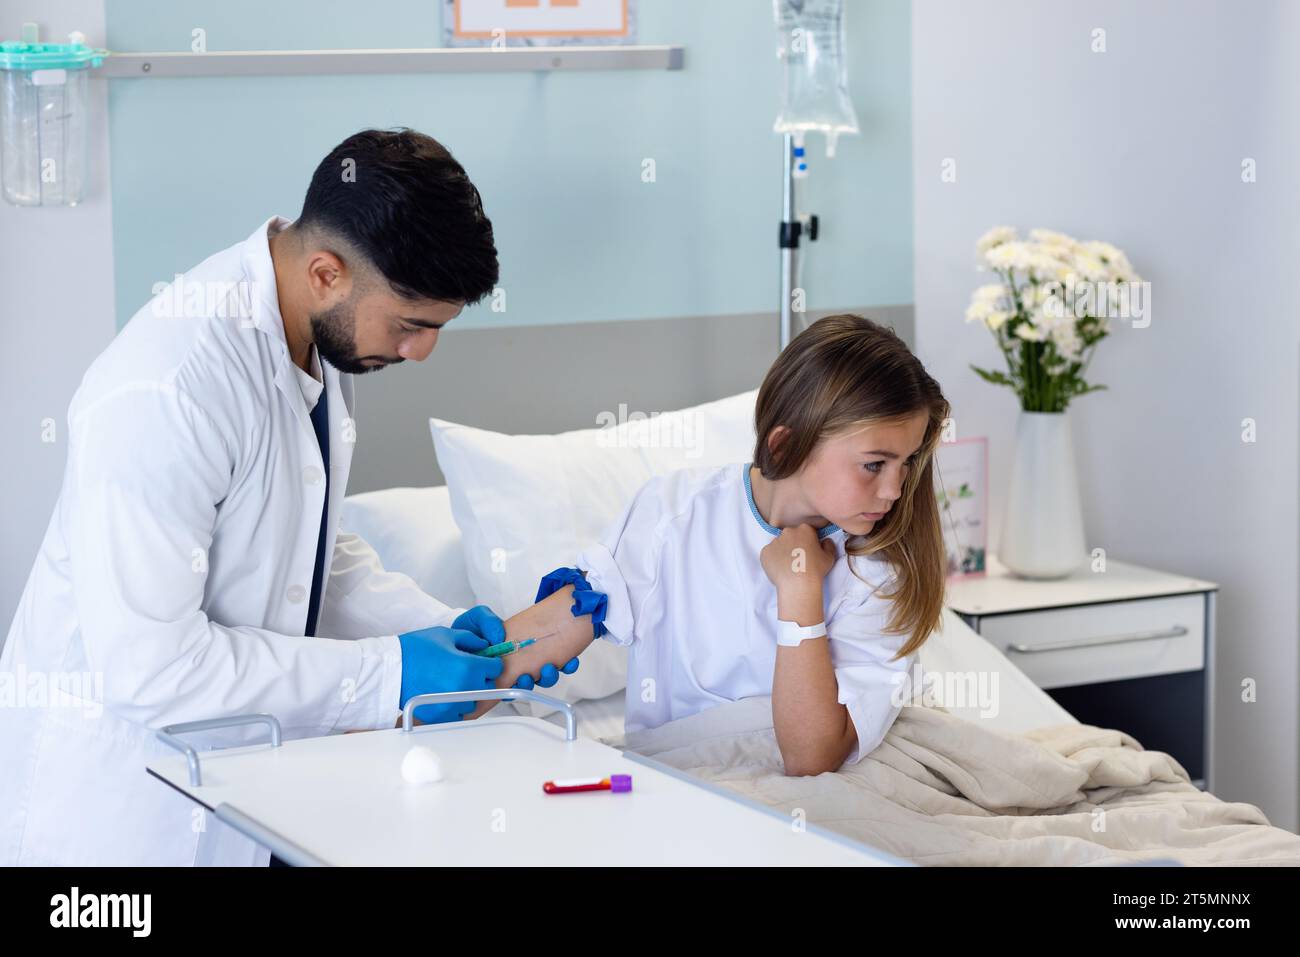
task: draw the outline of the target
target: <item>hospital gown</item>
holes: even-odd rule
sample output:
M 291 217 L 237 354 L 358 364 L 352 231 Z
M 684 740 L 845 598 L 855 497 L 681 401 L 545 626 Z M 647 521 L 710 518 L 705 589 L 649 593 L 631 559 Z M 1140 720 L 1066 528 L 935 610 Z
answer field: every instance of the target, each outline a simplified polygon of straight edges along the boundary
M 726 702 L 771 694 L 777 649 L 777 591 L 761 567 L 760 551 L 774 536 L 759 520 L 744 480 L 748 463 L 721 467 L 687 469 L 652 478 L 638 492 L 600 541 L 585 548 L 577 561 L 593 588 L 608 595 L 605 639 L 629 647 L 625 727 L 627 732 L 656 727 Z M 858 741 L 847 761 L 852 764 L 879 745 L 900 710 L 898 688 L 915 663 L 916 653 L 890 662 L 909 637 L 884 633 L 893 603 L 879 596 L 894 587 L 895 566 L 880 557 L 846 557 L 843 529 L 828 534 L 839 555 L 823 581 L 825 620 L 840 702 L 847 707 Z

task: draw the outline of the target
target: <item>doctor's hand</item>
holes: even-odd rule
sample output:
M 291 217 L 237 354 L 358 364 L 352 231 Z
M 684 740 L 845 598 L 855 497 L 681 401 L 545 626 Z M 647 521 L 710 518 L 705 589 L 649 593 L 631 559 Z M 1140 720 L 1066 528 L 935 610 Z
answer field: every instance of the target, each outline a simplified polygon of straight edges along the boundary
M 540 670 L 539 678 L 535 681 L 529 673 L 522 674 L 515 683 L 514 687 L 526 690 L 531 690 L 535 687 L 549 688 L 557 683 L 560 674 L 571 675 L 579 668 L 579 658 L 573 657 L 558 670 L 554 664 L 548 663 L 544 664 Z
M 480 604 L 468 609 L 452 622 L 451 628 L 472 632 L 484 640 L 483 648 L 506 641 L 506 631 L 504 623 L 488 606 Z
M 398 636 L 402 652 L 402 674 L 399 706 L 404 708 L 410 698 L 419 694 L 490 689 L 504 667 L 499 659 L 479 656 L 476 652 L 488 646 L 487 640 L 476 632 L 439 626 L 406 633 Z M 475 708 L 475 702 L 458 702 L 447 704 L 418 706 L 414 715 L 423 723 L 439 723 L 458 720 Z
M 473 632 L 484 640 L 483 647 L 501 643 L 507 640 L 505 624 L 487 605 L 477 605 L 464 612 L 453 621 L 451 628 Z M 550 663 L 544 664 L 536 681 L 526 672 L 512 686 L 525 690 L 531 690 L 535 687 L 549 688 L 556 684 L 561 673 L 571 676 L 579 668 L 579 659 L 575 656 L 559 668 Z

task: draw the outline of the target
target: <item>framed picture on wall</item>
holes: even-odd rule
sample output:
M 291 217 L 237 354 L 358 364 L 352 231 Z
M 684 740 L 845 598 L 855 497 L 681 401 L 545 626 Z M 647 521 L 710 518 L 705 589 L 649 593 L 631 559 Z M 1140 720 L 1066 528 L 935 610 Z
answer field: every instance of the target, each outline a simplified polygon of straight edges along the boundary
M 549 46 L 630 44 L 635 42 L 636 0 L 443 0 L 443 22 L 444 45 L 451 47 L 496 46 Z
M 935 487 L 947 558 L 947 569 L 950 579 L 985 575 L 988 516 L 987 471 L 987 437 L 973 437 L 939 444 L 936 454 Z

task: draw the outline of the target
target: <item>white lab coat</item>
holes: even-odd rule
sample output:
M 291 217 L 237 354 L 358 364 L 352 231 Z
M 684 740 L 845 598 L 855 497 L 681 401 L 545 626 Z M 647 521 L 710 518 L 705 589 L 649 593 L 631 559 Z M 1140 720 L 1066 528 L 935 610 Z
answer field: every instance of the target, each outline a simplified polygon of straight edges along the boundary
M 385 571 L 366 542 L 337 528 L 355 438 L 352 378 L 323 363 L 331 436 L 326 566 L 316 638 L 304 637 L 325 489 L 319 448 L 285 340 L 267 234 L 272 218 L 241 243 L 212 256 L 183 276 L 185 296 L 170 287 L 133 317 L 85 375 L 68 411 L 68 461 L 59 498 L 0 658 L 0 864 L 97 865 L 265 864 L 268 853 L 145 771 L 147 762 L 177 754 L 156 741 L 155 730 L 167 724 L 255 712 L 273 713 L 289 738 L 391 727 L 399 714 L 401 656 L 397 633 L 450 622 L 460 612 L 425 594 L 405 575 Z M 199 744 L 255 743 L 267 735 L 257 728 L 193 738 Z M 210 292 L 224 288 L 251 305 L 251 316 Z

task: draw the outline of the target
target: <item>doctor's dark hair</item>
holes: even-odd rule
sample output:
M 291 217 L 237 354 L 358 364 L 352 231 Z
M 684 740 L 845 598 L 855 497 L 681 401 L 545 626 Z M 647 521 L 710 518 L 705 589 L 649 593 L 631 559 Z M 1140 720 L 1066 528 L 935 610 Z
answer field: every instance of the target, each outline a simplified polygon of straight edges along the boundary
M 339 239 L 343 248 L 332 250 L 347 262 L 350 254 L 364 258 L 401 297 L 473 304 L 489 294 L 497 284 L 499 267 L 491 222 L 485 214 L 479 192 L 452 154 L 435 139 L 404 127 L 392 131 L 364 130 L 346 138 L 321 161 L 313 175 L 295 228 Z
M 820 441 L 855 427 L 899 424 L 921 412 L 927 416 L 925 435 L 914 466 L 908 470 L 898 501 L 867 535 L 846 537 L 845 552 L 852 556 L 874 556 L 891 562 L 895 570 L 894 591 L 880 595 L 893 601 L 886 632 L 911 635 L 894 658 L 904 657 L 919 648 L 941 624 L 947 561 L 933 479 L 934 453 L 951 410 L 937 383 L 893 330 L 856 314 L 822 317 L 794 338 L 770 368 L 758 392 L 755 415 L 757 441 L 753 460 L 764 479 L 780 480 L 798 473 Z M 779 426 L 789 427 L 789 433 L 772 433 Z

